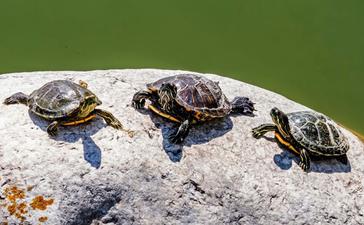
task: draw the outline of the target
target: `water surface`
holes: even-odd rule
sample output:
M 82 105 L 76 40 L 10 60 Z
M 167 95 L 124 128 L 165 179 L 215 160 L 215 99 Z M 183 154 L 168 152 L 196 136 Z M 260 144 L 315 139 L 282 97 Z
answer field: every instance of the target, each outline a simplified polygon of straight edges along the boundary
M 363 105 L 364 85 L 364 0 L 280 0 L 276 1 L 264 0 L 195 1 L 157 0 L 152 1 L 110 0 L 47 1 L 43 0 L 2 0 L 0 4 L 0 73 L 20 71 L 55 70 L 80 70 L 122 68 L 157 68 L 180 69 L 222 74 L 272 90 L 326 114 L 354 130 L 364 133 Z

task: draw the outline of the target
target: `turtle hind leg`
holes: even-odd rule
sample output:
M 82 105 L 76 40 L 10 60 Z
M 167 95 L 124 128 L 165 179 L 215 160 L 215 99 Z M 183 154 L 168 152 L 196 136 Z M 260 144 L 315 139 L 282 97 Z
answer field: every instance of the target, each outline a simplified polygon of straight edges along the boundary
M 270 131 L 276 131 L 278 130 L 276 126 L 277 125 L 269 124 L 264 124 L 262 125 L 261 125 L 257 127 L 252 129 L 252 134 L 254 138 L 259 138 L 261 137 L 266 133 Z
M 310 161 L 311 161 L 309 156 L 306 150 L 305 149 L 301 149 L 300 154 L 300 159 L 299 166 L 307 173 L 310 168 Z
M 140 109 L 144 107 L 146 98 L 151 100 L 153 95 L 151 92 L 147 91 L 139 91 L 135 93 L 132 100 L 132 106 L 137 109 Z
M 79 85 L 82 87 L 87 89 L 88 88 L 88 84 L 84 81 L 83 80 L 79 80 Z
M 253 102 L 248 99 L 250 98 L 244 97 L 235 97 L 231 103 L 232 107 L 232 112 L 250 116 L 254 116 L 253 111 L 255 111 L 254 104 Z
M 29 96 L 21 92 L 17 92 L 19 93 L 16 93 L 12 95 L 4 100 L 3 104 L 7 105 L 14 104 L 21 104 L 28 105 Z
M 184 141 L 188 134 L 190 129 L 191 121 L 189 120 L 185 120 L 179 127 L 177 132 L 169 136 L 170 141 L 175 144 L 182 143 Z
M 346 154 L 336 157 L 336 160 L 345 165 L 349 164 L 348 163 L 348 159 Z
M 47 129 L 47 133 L 51 136 L 55 136 L 57 135 L 59 122 L 58 121 L 54 121 L 48 125 Z

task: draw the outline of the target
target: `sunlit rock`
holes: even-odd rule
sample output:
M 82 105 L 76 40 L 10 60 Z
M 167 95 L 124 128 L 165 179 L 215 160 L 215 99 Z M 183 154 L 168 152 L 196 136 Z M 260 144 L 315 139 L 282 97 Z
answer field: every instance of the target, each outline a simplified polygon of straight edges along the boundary
M 173 145 L 166 138 L 177 128 L 175 124 L 168 122 L 146 110 L 138 112 L 129 105 L 134 92 L 145 88 L 145 83 L 184 71 L 144 70 L 116 70 L 81 72 L 42 72 L 5 74 L 0 76 L 0 101 L 18 91 L 29 93 L 49 81 L 56 79 L 85 80 L 90 88 L 103 102 L 102 108 L 112 112 L 126 127 L 136 132 L 132 138 L 125 133 L 106 126 L 101 118 L 76 127 L 61 127 L 57 137 L 51 139 L 44 130 L 48 123 L 29 113 L 24 105 L 0 105 L 0 223 L 17 224 L 139 224 L 338 224 L 364 224 L 364 145 L 350 132 L 342 130 L 350 141 L 351 148 L 348 153 L 349 165 L 344 165 L 334 159 L 326 161 L 312 161 L 310 173 L 304 173 L 297 164 L 298 157 L 279 147 L 270 133 L 258 140 L 251 137 L 251 128 L 270 121 L 269 111 L 274 105 L 286 112 L 302 110 L 307 108 L 269 91 L 231 79 L 209 74 L 204 75 L 217 82 L 230 100 L 237 95 L 246 96 L 256 103 L 256 117 L 233 116 L 194 127 L 183 145 Z

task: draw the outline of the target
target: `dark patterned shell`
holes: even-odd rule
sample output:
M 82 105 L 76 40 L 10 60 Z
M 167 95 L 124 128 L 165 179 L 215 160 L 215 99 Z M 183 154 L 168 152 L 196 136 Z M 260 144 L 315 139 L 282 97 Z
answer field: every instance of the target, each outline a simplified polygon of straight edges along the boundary
M 72 113 L 76 112 L 79 108 L 81 103 L 86 95 L 95 95 L 90 91 L 73 82 L 66 80 L 55 80 L 47 83 L 39 89 L 34 91 L 30 96 L 30 101 L 29 106 L 31 111 L 40 116 L 44 118 L 51 119 L 58 119 L 70 116 Z
M 348 141 L 345 137 L 340 130 L 339 126 L 333 121 L 329 118 L 322 114 L 316 112 L 308 111 L 304 111 L 300 112 L 296 112 L 287 114 L 291 130 L 291 133 L 296 141 L 308 150 L 316 154 L 329 156 L 342 155 L 346 153 L 349 149 L 349 145 Z
M 199 113 L 199 119 L 203 120 L 218 117 L 223 117 L 230 113 L 231 109 L 231 105 L 226 97 L 222 92 L 217 82 L 214 82 L 206 78 L 192 74 L 179 74 L 181 75 L 172 76 L 161 79 L 153 83 L 147 85 L 148 89 L 155 91 L 159 90 L 162 84 L 167 83 L 171 83 L 177 87 L 177 94 L 176 99 L 177 103 L 184 107 L 188 111 L 193 111 Z

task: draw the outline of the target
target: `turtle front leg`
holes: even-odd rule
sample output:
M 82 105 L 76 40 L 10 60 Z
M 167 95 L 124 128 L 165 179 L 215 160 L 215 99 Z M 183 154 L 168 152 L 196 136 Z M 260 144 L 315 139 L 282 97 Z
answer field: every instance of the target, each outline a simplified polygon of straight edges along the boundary
M 4 100 L 3 104 L 7 105 L 14 104 L 22 104 L 26 105 L 28 104 L 29 96 L 21 92 L 17 92 L 19 93 L 16 93 L 12 95 Z
M 54 121 L 48 125 L 47 129 L 47 133 L 51 136 L 56 136 L 58 131 L 59 122 L 58 121 Z
M 178 144 L 183 142 L 187 136 L 189 132 L 192 121 L 188 119 L 189 120 L 185 120 L 179 127 L 177 132 L 169 136 L 170 141 L 175 144 Z
M 307 173 L 310 168 L 310 161 L 311 161 L 307 151 L 305 150 L 307 149 L 301 149 L 300 154 L 300 159 L 299 166 Z
M 107 124 L 116 129 L 122 130 L 123 126 L 120 121 L 109 112 L 105 110 L 97 109 L 95 109 L 94 112 L 97 115 L 103 118 Z
M 128 133 L 129 137 L 133 137 L 135 133 L 136 132 L 128 129 L 123 128 L 123 126 L 120 121 L 109 112 L 105 110 L 97 109 L 95 109 L 94 112 L 97 115 L 103 118 L 107 124 L 116 129 L 122 130 Z
M 142 90 L 135 93 L 132 100 L 132 106 L 137 109 L 139 109 L 143 108 L 145 104 L 145 100 L 147 99 L 151 100 L 153 95 L 151 92 Z
M 278 131 L 278 127 L 277 129 L 276 125 L 272 124 L 265 124 L 261 125 L 257 127 L 252 129 L 252 133 L 253 137 L 258 139 L 259 138 L 261 137 L 266 133 L 270 131 Z

